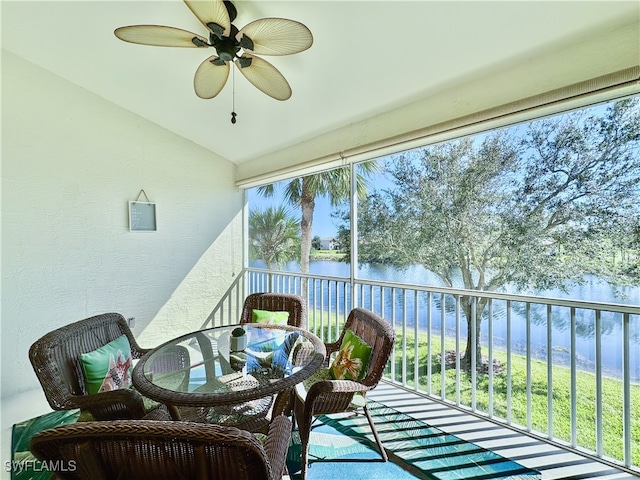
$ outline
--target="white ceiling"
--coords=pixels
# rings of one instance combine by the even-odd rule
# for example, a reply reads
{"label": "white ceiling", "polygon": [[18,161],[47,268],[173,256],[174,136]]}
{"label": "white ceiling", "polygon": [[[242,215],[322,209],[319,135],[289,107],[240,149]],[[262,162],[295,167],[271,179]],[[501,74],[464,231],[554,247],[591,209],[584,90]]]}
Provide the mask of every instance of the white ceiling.
{"label": "white ceiling", "polygon": [[315,36],[312,48],[294,56],[266,58],[288,78],[294,92],[291,99],[282,103],[261,93],[238,74],[235,83],[235,107],[238,123],[231,125],[232,86],[230,81],[216,99],[202,100],[193,92],[193,76],[199,64],[214,51],[130,45],[115,38],[112,31],[119,26],[137,24],[171,25],[205,35],[205,30],[181,0],[159,1],[2,1],[2,47],[48,70],[186,138],[239,165],[287,149],[317,137],[430,96],[447,87],[486,74],[527,57],[588,38],[593,33],[617,28],[638,15],[638,1],[419,1],[245,0],[235,1],[239,14],[234,24],[240,28],[254,19],[271,16],[295,19],[307,25]]}

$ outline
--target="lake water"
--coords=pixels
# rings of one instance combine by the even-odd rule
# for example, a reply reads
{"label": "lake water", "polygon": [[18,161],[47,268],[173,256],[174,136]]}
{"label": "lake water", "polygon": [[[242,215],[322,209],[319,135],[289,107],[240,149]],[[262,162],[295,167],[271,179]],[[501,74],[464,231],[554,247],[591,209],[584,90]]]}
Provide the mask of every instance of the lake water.
{"label": "lake water", "polygon": [[[556,290],[540,292],[517,292],[544,297],[629,305],[640,305],[640,286],[616,289],[596,278],[591,278],[583,284],[574,286],[567,292]],[[358,272],[358,279],[385,281],[417,285],[439,285],[438,277],[419,265],[414,265],[402,270],[388,265],[362,264]],[[619,377],[622,372],[622,347],[623,341],[621,316],[603,312],[601,319],[603,372],[608,375]],[[576,313],[577,329],[576,347],[578,368],[595,372],[595,322],[593,312],[578,309]],[[552,343],[554,363],[568,363],[571,345],[569,309],[556,307],[552,316]],[[385,317],[398,325],[405,312],[409,327],[413,327],[416,306],[413,293],[404,299],[400,297],[393,298],[389,289],[384,289]],[[530,344],[535,357],[545,359],[547,347],[547,326],[546,307],[533,305],[531,311],[532,318]],[[515,352],[524,353],[526,348],[526,324],[524,314],[524,304],[512,303],[511,320],[512,329],[511,344]],[[631,377],[633,382],[640,382],[640,316],[631,316],[630,330],[631,354]],[[310,261],[310,273],[325,276],[348,278],[350,271],[350,264],[334,261]],[[493,309],[493,344],[498,347],[506,345],[506,302],[495,301]],[[426,309],[427,295],[419,295],[417,300],[419,313],[418,326],[423,331],[427,326]],[[431,327],[434,334],[439,334],[441,327],[441,316],[439,303],[432,303]],[[455,318],[452,311],[448,311],[445,321],[445,331],[448,336],[455,335]],[[311,304],[319,305],[319,299],[324,297],[325,309],[328,305],[327,283],[323,296],[320,291],[310,292]],[[380,289],[373,289],[373,302],[378,310],[380,303]],[[484,343],[488,335],[488,322],[482,321],[482,334]],[[463,318],[460,325],[461,339],[466,339],[466,323]],[[285,270],[299,273],[298,263],[290,263]],[[370,305],[369,290],[365,289],[364,306]],[[340,309],[351,300],[340,297],[338,304]],[[395,303],[395,319],[391,318],[391,303]],[[265,267],[260,261],[251,266]]]}

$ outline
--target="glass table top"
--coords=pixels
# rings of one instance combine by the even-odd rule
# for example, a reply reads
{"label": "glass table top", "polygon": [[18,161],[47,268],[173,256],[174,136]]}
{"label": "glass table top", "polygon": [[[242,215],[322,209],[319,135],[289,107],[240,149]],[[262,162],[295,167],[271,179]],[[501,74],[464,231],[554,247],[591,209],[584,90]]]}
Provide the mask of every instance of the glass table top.
{"label": "glass table top", "polygon": [[[246,345],[237,345],[231,334],[239,325],[224,326],[193,332],[165,343],[146,354],[135,366],[132,377],[135,388],[149,398],[172,405],[209,406],[237,403],[273,394],[290,387],[312,375],[323,362],[326,351],[323,343],[317,337],[306,330],[294,327],[253,324],[241,324],[246,333]],[[294,350],[302,345],[313,350],[313,355],[304,355],[302,364],[292,365]]]}

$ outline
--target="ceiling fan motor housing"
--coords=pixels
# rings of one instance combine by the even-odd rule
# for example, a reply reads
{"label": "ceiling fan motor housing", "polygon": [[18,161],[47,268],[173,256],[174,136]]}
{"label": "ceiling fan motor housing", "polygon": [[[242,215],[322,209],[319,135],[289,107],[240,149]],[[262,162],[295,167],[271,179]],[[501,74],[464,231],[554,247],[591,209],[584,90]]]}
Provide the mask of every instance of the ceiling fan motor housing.
{"label": "ceiling fan motor housing", "polygon": [[236,57],[241,48],[241,42],[236,39],[239,31],[237,27],[231,25],[230,36],[224,36],[217,34],[215,30],[210,35],[210,39],[211,45],[215,48],[219,58],[226,62],[233,61]]}

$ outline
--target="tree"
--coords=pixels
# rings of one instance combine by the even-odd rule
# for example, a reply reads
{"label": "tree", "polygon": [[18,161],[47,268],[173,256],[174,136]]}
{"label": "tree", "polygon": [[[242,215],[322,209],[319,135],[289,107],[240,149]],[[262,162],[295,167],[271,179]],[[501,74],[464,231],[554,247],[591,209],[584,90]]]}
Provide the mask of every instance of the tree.
{"label": "tree", "polygon": [[[640,117],[638,98],[615,102],[598,116],[585,111],[532,122],[523,135],[521,127],[488,135],[480,143],[468,138],[428,147],[392,158],[387,165],[395,187],[373,192],[359,209],[359,262],[389,262],[400,266],[418,263],[438,275],[444,285],[484,291],[496,291],[508,285],[535,289],[566,288],[572,282],[581,282],[586,275],[593,274],[617,284],[640,281],[638,240],[628,232],[637,232],[640,224]],[[461,305],[469,326],[463,367],[470,370],[472,356],[471,321],[476,323],[476,365],[481,367],[480,326],[487,300],[479,300],[474,316],[470,297],[463,297]],[[620,250],[622,244],[626,250],[623,261],[611,262],[615,249]],[[341,228],[341,241],[348,241],[347,229]]]}
{"label": "tree", "polygon": [[318,236],[314,236],[312,240],[312,248],[316,250],[321,250],[322,248],[321,238]]}
{"label": "tree", "polygon": [[300,224],[283,205],[277,208],[269,207],[263,211],[252,210],[249,215],[249,252],[252,259],[263,259],[268,269],[280,268],[290,261],[298,259],[299,252]]}
{"label": "tree", "polygon": [[[345,166],[316,174],[296,178],[287,182],[284,186],[284,197],[286,202],[301,209],[300,267],[301,273],[308,273],[312,238],[313,218],[316,198],[327,196],[330,200],[332,206],[337,206],[350,199],[351,181],[350,168]],[[365,197],[367,186],[367,179],[380,168],[376,162],[365,162],[357,165],[357,189],[359,197]],[[258,187],[259,194],[269,197],[275,194],[276,188],[274,184]],[[303,296],[306,296],[306,283],[303,281]]]}

